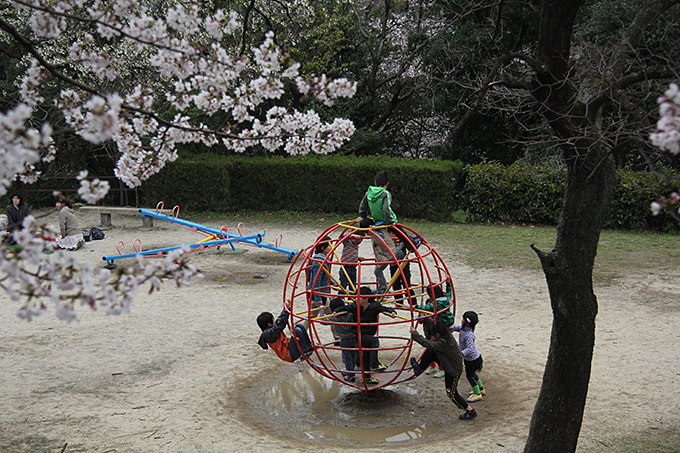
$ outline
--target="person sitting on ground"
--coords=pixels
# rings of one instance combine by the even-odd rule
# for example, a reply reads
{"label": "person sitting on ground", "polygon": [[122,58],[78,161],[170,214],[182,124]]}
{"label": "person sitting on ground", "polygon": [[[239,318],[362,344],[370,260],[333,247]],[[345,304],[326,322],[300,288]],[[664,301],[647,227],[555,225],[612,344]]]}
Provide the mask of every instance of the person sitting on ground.
{"label": "person sitting on ground", "polygon": [[364,350],[360,358],[360,364],[361,368],[364,372],[364,382],[367,384],[375,384],[379,381],[365,371],[383,372],[388,368],[379,362],[377,348],[379,348],[379,339],[376,337],[378,328],[378,314],[385,313],[391,316],[397,315],[394,308],[383,306],[375,297],[372,291],[367,287],[360,287],[359,292],[358,301],[344,306],[340,311],[346,311],[354,316],[358,321],[360,328],[358,331],[362,348],[366,348],[371,350]]}
{"label": "person sitting on ground", "polygon": [[294,331],[297,342],[292,337],[287,337],[284,332],[287,325],[291,304],[287,300],[284,304],[284,308],[280,315],[275,321],[272,313],[268,312],[264,312],[257,316],[256,322],[262,331],[257,343],[265,350],[271,347],[281,360],[292,363],[302,355],[297,343],[299,343],[306,356],[313,352],[313,346],[303,323],[299,323],[295,325]]}
{"label": "person sitting on ground", "polygon": [[29,209],[27,205],[24,201],[23,195],[21,195],[18,191],[11,196],[11,204],[7,205],[6,209],[7,221],[7,232],[12,233],[17,230],[21,230],[23,226],[23,221],[29,214]]}
{"label": "person sitting on ground", "polygon": [[78,220],[73,211],[71,203],[67,199],[59,197],[54,204],[59,212],[59,220],[60,224],[61,238],[56,241],[57,246],[63,249],[76,250],[84,246],[84,238]]}

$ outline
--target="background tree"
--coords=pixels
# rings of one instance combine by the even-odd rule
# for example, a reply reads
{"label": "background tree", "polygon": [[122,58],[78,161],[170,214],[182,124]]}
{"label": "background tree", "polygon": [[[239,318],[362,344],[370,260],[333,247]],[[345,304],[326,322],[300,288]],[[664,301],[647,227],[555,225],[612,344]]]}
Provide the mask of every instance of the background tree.
{"label": "background tree", "polygon": [[[553,314],[553,323],[550,346],[542,387],[533,415],[525,451],[574,451],[578,441],[590,376],[595,334],[595,321],[598,309],[592,282],[592,272],[603,222],[617,182],[613,152],[618,135],[611,133],[627,115],[613,109],[626,107],[621,102],[628,89],[640,92],[655,78],[677,77],[670,58],[657,58],[657,65],[642,64],[644,31],[664,14],[676,13],[678,0],[654,0],[637,5],[626,26],[616,28],[615,37],[608,40],[609,48],[600,48],[598,60],[588,59],[587,64],[599,63],[589,68],[579,62],[580,56],[572,46],[579,14],[585,12],[584,1],[543,0],[537,45],[531,54],[509,54],[505,61],[510,61],[510,57],[521,59],[531,71],[530,83],[526,87],[556,138],[568,173],[568,182],[554,248],[549,253],[534,248],[540,260],[547,280]],[[509,79],[506,86],[521,87],[521,80]],[[599,7],[602,2],[596,2],[590,7]],[[653,62],[655,58],[648,58],[645,63]]]}

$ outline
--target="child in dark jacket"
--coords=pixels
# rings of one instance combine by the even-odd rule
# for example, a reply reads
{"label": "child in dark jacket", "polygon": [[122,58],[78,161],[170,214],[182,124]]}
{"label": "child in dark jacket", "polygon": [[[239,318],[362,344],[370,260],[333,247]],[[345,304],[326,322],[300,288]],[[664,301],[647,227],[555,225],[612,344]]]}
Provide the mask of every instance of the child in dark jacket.
{"label": "child in dark jacket", "polygon": [[[417,305],[413,308],[431,313],[442,311],[437,315],[437,320],[443,322],[447,327],[452,328],[455,321],[453,314],[450,309],[451,301],[453,290],[450,279],[446,281],[446,295],[442,291],[441,286],[435,286],[433,285],[428,287],[428,292],[431,296],[424,305]],[[441,366],[432,361],[429,368],[424,373],[431,374],[436,378],[444,377],[445,373]],[[445,308],[447,310],[440,311]]]}
{"label": "child in dark jacket", "polygon": [[313,347],[311,341],[303,324],[299,323],[294,327],[294,332],[297,342],[292,337],[287,337],[284,333],[287,323],[290,310],[290,302],[286,301],[284,305],[284,309],[275,321],[272,313],[268,312],[261,313],[257,318],[257,322],[262,331],[257,343],[265,350],[271,347],[281,360],[292,363],[300,357],[301,353],[297,343],[299,343],[306,356],[313,352]]}
{"label": "child in dark jacket", "polygon": [[342,299],[338,297],[331,300],[330,305],[331,310],[339,314],[329,318],[334,322],[340,323],[335,325],[335,330],[339,337],[339,345],[342,349],[342,360],[347,372],[343,373],[344,379],[348,382],[355,382],[355,378],[354,374],[355,366],[358,362],[357,339],[356,334],[357,330],[355,318],[350,312],[343,311],[344,303]]}
{"label": "child in dark jacket", "polygon": [[358,302],[350,304],[344,306],[341,311],[346,311],[356,318],[359,324],[358,335],[362,348],[371,349],[363,351],[362,356],[363,369],[365,373],[364,380],[366,384],[375,384],[379,382],[365,371],[373,371],[382,372],[388,368],[380,363],[377,356],[377,348],[379,348],[379,341],[376,336],[378,328],[378,314],[385,313],[391,316],[397,314],[393,308],[384,306],[375,298],[371,299],[369,297],[374,297],[373,293],[368,287],[361,287],[359,290]]}
{"label": "child in dark jacket", "polygon": [[445,372],[445,384],[447,396],[459,409],[466,411],[458,417],[462,420],[469,420],[477,416],[476,410],[467,404],[466,400],[460,395],[457,389],[459,380],[463,370],[463,360],[459,346],[446,325],[440,321],[434,322],[429,319],[423,324],[431,339],[429,340],[420,335],[414,327],[410,328],[412,339],[426,348],[419,362],[413,356],[410,362],[416,376],[421,375],[424,366],[434,361],[440,364]]}

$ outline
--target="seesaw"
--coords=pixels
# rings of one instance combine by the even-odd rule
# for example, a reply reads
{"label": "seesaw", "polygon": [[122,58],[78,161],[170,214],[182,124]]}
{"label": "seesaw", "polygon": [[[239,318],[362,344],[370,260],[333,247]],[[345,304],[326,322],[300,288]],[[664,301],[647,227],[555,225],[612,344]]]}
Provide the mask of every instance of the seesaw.
{"label": "seesaw", "polygon": [[[281,235],[277,237],[275,244],[270,244],[263,241],[266,231],[250,235],[245,235],[245,228],[242,222],[237,227],[239,234],[229,234],[227,227],[214,228],[179,218],[179,206],[175,206],[172,211],[172,216],[162,214],[163,202],[159,202],[155,211],[142,208],[138,210],[142,218],[149,217],[167,221],[207,236],[197,243],[153,249],[145,251],[141,250],[141,242],[138,238],[133,241],[134,253],[125,254],[125,247],[122,241],[116,245],[118,255],[107,255],[101,258],[107,262],[106,267],[115,267],[114,261],[118,259],[142,256],[156,257],[165,256],[168,252],[181,248],[189,248],[189,253],[200,251],[215,247],[219,249],[222,245],[229,244],[235,251],[234,242],[246,245],[269,249],[278,252],[286,254],[291,261],[299,252],[280,247]],[[120,247],[122,243],[122,253]]]}

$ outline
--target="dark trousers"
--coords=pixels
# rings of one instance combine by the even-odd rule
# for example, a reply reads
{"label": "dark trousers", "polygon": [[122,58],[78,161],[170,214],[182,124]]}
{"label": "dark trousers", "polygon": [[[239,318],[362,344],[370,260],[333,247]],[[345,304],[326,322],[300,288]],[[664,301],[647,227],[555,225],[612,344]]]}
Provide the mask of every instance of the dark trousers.
{"label": "dark trousers", "polygon": [[357,289],[356,285],[357,265],[343,264],[340,273],[340,285],[344,288],[348,289],[355,292]]}
{"label": "dark trousers", "polygon": [[[357,364],[359,360],[358,357],[358,351],[352,350],[345,350],[344,348],[357,348],[357,342],[356,337],[340,337],[340,347],[343,348],[342,352],[342,360],[345,367],[347,371],[354,371],[355,364]],[[345,376],[353,376],[353,373],[346,373]]]}
{"label": "dark trousers", "polygon": [[[445,383],[446,393],[448,397],[456,406],[462,410],[466,410],[468,406],[466,401],[458,392],[457,388],[460,377],[460,375],[456,376],[452,375],[445,371]],[[424,370],[433,361],[440,365],[440,362],[436,352],[430,349],[426,349],[419,362],[420,367]]]}
{"label": "dark trousers", "polygon": [[[370,368],[377,368],[379,364],[377,347],[379,347],[379,340],[375,336],[366,334],[361,334],[361,347],[364,348],[376,349],[370,351],[362,350],[362,354],[357,354],[357,364],[360,369],[363,363],[363,372],[370,372]],[[360,358],[362,363],[358,363]]]}
{"label": "dark trousers", "polygon": [[464,360],[466,377],[471,387],[475,387],[477,385],[479,378],[476,372],[482,369],[483,360],[481,354],[476,360],[470,361]]}
{"label": "dark trousers", "polygon": [[[395,281],[392,288],[393,292],[396,291],[407,288],[407,285],[410,289],[411,282],[410,263],[406,263],[400,274]],[[399,265],[390,265],[390,271],[392,278],[398,271]],[[413,294],[413,290],[409,291]]]}
{"label": "dark trousers", "polygon": [[[295,326],[295,336],[299,343],[302,350],[306,353],[311,352],[312,348],[311,341],[305,329],[300,323]],[[297,343],[294,338],[291,338],[288,348],[291,354],[293,361],[297,360],[301,355],[300,349],[298,347]]]}

